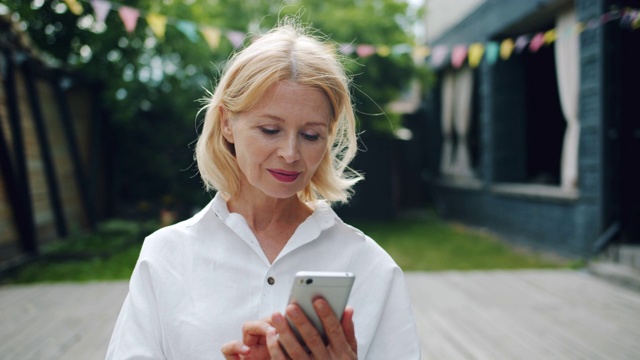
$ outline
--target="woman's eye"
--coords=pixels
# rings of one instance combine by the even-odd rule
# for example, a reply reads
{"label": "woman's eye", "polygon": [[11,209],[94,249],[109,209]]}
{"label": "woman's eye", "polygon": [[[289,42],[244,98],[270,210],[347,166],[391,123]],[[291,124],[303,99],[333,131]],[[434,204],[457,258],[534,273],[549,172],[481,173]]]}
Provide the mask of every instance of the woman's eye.
{"label": "woman's eye", "polygon": [[302,137],[307,140],[311,141],[315,141],[319,139],[320,137],[319,135],[313,134],[302,133]]}
{"label": "woman's eye", "polygon": [[277,129],[263,128],[259,129],[265,134],[270,135],[274,135],[278,133],[280,131]]}

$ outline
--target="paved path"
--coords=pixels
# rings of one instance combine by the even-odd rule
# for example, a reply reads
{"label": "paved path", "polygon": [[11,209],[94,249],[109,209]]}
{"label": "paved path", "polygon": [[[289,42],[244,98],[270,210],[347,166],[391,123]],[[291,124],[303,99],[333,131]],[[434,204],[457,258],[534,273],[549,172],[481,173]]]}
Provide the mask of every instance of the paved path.
{"label": "paved path", "polygon": [[[424,359],[510,359],[640,359],[640,293],[608,283],[582,272],[563,270],[537,271],[446,272],[434,273],[408,273],[407,277],[421,338]],[[0,288],[0,359],[103,359],[111,331],[127,289],[126,282],[15,286]]]}

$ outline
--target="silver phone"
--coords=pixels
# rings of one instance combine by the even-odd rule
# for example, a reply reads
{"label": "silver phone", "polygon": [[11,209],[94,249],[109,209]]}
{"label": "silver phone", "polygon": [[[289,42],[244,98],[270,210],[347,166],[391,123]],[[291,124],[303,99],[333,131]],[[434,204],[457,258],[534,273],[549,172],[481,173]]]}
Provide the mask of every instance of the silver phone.
{"label": "silver phone", "polygon": [[[296,273],[290,296],[288,303],[293,303],[297,304],[319,332],[326,344],[327,342],[326,335],[322,323],[314,309],[312,303],[315,299],[322,297],[327,301],[339,320],[341,320],[345,308],[355,279],[355,274],[348,272],[320,272],[302,271]],[[298,331],[289,319],[289,324],[301,343],[304,343]]]}

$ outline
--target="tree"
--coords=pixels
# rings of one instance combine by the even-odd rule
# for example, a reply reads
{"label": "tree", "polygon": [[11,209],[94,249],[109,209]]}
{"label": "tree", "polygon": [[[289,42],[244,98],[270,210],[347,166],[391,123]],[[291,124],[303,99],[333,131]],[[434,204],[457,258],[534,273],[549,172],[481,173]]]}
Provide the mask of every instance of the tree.
{"label": "tree", "polygon": [[[270,28],[286,15],[296,14],[304,22],[326,34],[336,43],[396,46],[396,54],[389,56],[373,55],[365,58],[349,57],[346,65],[353,75],[354,93],[361,130],[391,133],[392,128],[400,124],[400,117],[393,114],[381,115],[386,104],[395,99],[422,70],[416,68],[407,49],[414,43],[410,27],[421,14],[409,12],[407,3],[393,0],[337,0],[333,1],[287,0],[280,4],[256,0],[163,0],[132,0],[114,4],[104,23],[96,21],[91,3],[83,0],[78,2],[83,11],[81,15],[74,15],[63,0],[6,0],[5,5],[13,14],[14,20],[21,22],[37,46],[51,62],[77,71],[87,78],[103,84],[103,105],[111,113],[114,142],[110,144],[116,159],[115,174],[118,198],[126,202],[161,198],[166,193],[188,204],[203,203],[202,189],[193,163],[191,146],[197,137],[199,100],[215,86],[220,68],[233,50],[231,43],[222,38],[219,47],[212,50],[196,31],[191,34],[177,25],[182,21],[195,28],[210,26],[226,31],[234,30],[244,33],[258,33]],[[130,34],[126,32],[115,8],[123,4],[142,11],[136,29]],[[168,21],[164,39],[158,39],[146,22],[145,16],[151,13],[162,14]]]}

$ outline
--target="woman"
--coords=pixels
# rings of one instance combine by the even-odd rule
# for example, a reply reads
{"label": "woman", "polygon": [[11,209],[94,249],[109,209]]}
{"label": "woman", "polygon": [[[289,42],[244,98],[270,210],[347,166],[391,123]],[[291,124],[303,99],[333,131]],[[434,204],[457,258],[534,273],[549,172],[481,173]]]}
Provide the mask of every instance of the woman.
{"label": "woman", "polygon": [[[196,160],[206,187],[218,191],[211,203],[189,220],[159,230],[146,239],[131,279],[130,290],[116,325],[107,354],[108,359],[209,359],[223,356],[227,359],[310,358],[419,359],[419,344],[402,272],[385,251],[367,236],[342,222],[330,207],[331,203],[348,201],[351,187],[362,177],[347,167],[356,152],[355,122],[346,75],[332,48],[292,24],[284,24],[258,39],[232,58],[206,108],[203,130],[196,147]],[[304,271],[349,271],[357,276],[342,320],[337,318],[322,299],[316,300],[314,306],[327,331],[327,346],[296,305],[286,305],[295,272]],[[284,319],[284,310],[299,328],[305,344],[298,342]]]}

